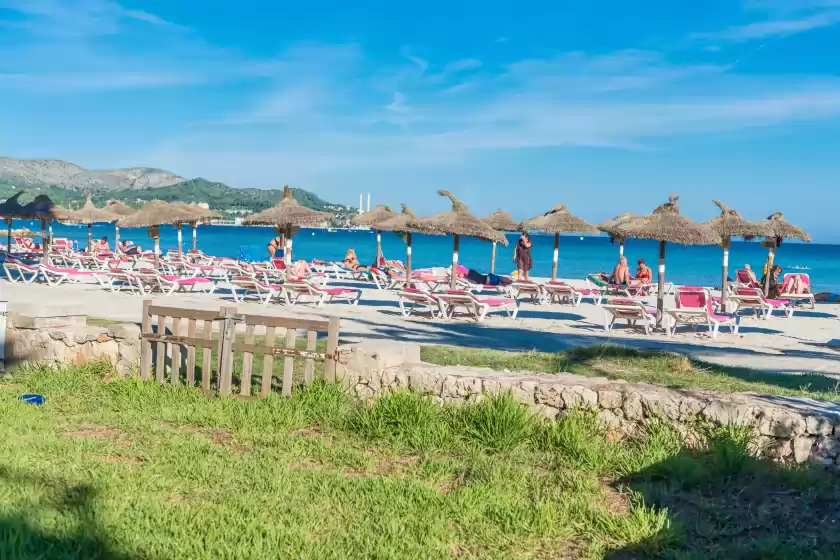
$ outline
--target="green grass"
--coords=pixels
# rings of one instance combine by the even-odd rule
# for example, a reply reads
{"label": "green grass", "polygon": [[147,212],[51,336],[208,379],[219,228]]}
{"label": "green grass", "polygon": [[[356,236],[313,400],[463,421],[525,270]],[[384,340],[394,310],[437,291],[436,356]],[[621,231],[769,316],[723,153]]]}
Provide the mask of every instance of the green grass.
{"label": "green grass", "polygon": [[604,377],[635,382],[647,382],[673,388],[698,388],[716,390],[724,393],[747,392],[791,396],[802,396],[822,400],[840,400],[840,381],[820,374],[796,375],[772,374],[746,368],[721,367],[700,362],[678,355],[643,351],[610,345],[597,345],[555,353],[535,352],[511,352],[495,350],[445,346],[428,346],[421,349],[422,360],[433,364],[487,367],[497,370],[555,373],[564,372],[590,377]]}
{"label": "green grass", "polygon": [[87,325],[108,327],[109,326],[115,324],[125,323],[127,321],[121,321],[104,318],[97,317],[93,317],[87,316],[86,321]]}
{"label": "green grass", "polygon": [[[634,439],[609,440],[592,412],[574,411],[559,422],[544,424],[506,395],[461,408],[443,407],[427,398],[403,393],[386,396],[365,408],[334,385],[316,383],[286,399],[274,396],[258,401],[208,397],[196,390],[111,378],[107,366],[92,364],[76,368],[20,370],[0,387],[0,558],[480,558],[641,558],[808,558],[839,547],[837,479],[826,473],[782,468],[749,456],[751,434],[702,426],[700,448],[684,449],[673,427],[657,420],[646,425]],[[38,408],[15,400],[22,392],[38,392],[46,397],[46,405]]]}

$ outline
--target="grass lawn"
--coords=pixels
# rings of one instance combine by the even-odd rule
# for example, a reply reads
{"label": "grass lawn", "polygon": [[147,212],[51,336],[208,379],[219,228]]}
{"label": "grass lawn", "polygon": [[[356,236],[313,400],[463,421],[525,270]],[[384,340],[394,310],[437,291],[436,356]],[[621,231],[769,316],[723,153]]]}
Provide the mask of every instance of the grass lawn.
{"label": "grass lawn", "polygon": [[[208,397],[193,389],[109,378],[107,366],[89,365],[62,370],[34,369],[19,371],[0,386],[0,558],[32,559],[153,558],[539,558],[816,558],[840,547],[838,484],[833,476],[815,471],[785,469],[747,455],[751,439],[743,430],[703,429],[703,446],[685,450],[673,428],[661,422],[651,422],[635,439],[613,441],[600,431],[591,413],[577,412],[556,423],[543,424],[506,396],[452,409],[408,393],[383,397],[370,407],[362,407],[334,385],[317,383],[285,400],[274,396],[260,401]],[[15,400],[24,391],[45,395],[46,405],[37,408]]]}
{"label": "grass lawn", "polygon": [[545,373],[565,372],[588,377],[606,377],[612,379],[622,379],[632,382],[647,382],[674,388],[703,388],[727,393],[738,392],[755,392],[767,394],[808,397],[823,400],[840,400],[840,382],[836,379],[818,374],[800,375],[786,375],[767,373],[746,368],[721,367],[695,361],[683,356],[653,352],[647,352],[611,345],[597,345],[554,353],[536,352],[513,352],[446,346],[429,346],[421,348],[421,356],[424,362],[443,365],[457,365],[492,368],[499,371],[521,371]]}

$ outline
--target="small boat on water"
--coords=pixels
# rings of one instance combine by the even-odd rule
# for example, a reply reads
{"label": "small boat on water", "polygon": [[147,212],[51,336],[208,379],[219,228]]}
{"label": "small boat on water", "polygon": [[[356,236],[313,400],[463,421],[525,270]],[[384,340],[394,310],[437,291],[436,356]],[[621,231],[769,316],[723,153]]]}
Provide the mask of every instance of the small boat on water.
{"label": "small boat on water", "polygon": [[802,265],[794,265],[789,267],[790,270],[810,270],[810,267]]}

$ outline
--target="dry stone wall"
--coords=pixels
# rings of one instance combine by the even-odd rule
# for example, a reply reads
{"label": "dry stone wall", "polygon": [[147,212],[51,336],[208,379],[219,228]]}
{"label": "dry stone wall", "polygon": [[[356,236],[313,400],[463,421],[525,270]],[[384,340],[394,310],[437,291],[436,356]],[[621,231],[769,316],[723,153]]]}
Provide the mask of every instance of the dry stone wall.
{"label": "dry stone wall", "polygon": [[395,391],[408,390],[431,396],[441,403],[473,403],[488,395],[509,392],[544,418],[555,418],[566,410],[580,408],[595,410],[608,430],[631,435],[649,418],[658,417],[674,422],[688,438],[691,432],[688,428],[699,419],[705,419],[724,425],[753,425],[757,431],[759,451],[767,457],[797,463],[807,462],[840,468],[840,403],[835,402],[747,393],[725,394],[704,390],[676,390],[648,384],[635,384],[603,378],[589,378],[568,374],[536,374],[516,372],[498,372],[484,368],[433,365],[420,362],[419,346],[407,344],[350,345],[342,348],[338,372],[355,395],[366,400]]}
{"label": "dry stone wall", "polygon": [[73,314],[62,314],[51,311],[36,311],[8,312],[5,336],[5,361],[7,369],[25,364],[81,364],[92,361],[107,361],[113,364],[120,375],[131,375],[139,366],[140,339],[140,328],[133,324],[114,324],[106,326],[87,325],[85,315]]}

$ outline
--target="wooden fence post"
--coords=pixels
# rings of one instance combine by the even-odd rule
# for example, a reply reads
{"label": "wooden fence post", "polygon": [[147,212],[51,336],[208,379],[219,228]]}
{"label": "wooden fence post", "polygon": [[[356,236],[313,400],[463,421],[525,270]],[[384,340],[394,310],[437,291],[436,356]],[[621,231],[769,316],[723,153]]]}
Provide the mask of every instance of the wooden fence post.
{"label": "wooden fence post", "polygon": [[326,356],[324,374],[325,381],[336,381],[336,351],[338,346],[339,324],[339,317],[331,316],[329,320],[326,349]]}
{"label": "wooden fence post", "polygon": [[151,316],[148,311],[153,301],[150,300],[143,300],[143,306],[142,315],[141,340],[140,371],[140,376],[142,380],[149,380],[151,376],[152,342],[143,338],[142,337],[144,335],[152,333]]}
{"label": "wooden fence post", "polygon": [[233,344],[235,337],[235,330],[234,317],[237,311],[235,307],[221,307],[220,314],[223,320],[220,334],[218,363],[219,379],[219,392],[223,394],[231,394],[233,355]]}

